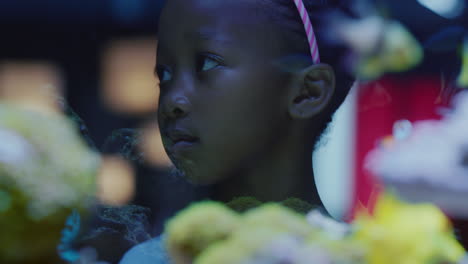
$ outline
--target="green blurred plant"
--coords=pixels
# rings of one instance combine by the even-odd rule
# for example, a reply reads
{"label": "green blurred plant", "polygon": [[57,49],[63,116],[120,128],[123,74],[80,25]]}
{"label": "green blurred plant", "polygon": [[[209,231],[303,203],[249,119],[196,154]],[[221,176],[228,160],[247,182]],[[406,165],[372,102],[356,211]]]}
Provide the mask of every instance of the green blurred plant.
{"label": "green blurred plant", "polygon": [[60,114],[49,115],[30,111],[5,103],[0,103],[0,193],[3,199],[0,205],[0,224],[2,231],[0,238],[0,263],[47,263],[56,259],[56,247],[60,239],[60,232],[64,226],[65,220],[71,212],[72,208],[83,209],[87,207],[95,192],[95,178],[100,160],[99,155],[91,151],[79,135],[72,122]]}

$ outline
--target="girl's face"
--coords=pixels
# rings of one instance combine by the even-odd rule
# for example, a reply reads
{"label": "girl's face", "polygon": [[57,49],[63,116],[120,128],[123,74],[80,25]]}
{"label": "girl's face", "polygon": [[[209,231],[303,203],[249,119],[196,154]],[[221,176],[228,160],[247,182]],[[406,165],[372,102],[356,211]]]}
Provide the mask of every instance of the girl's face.
{"label": "girl's face", "polygon": [[195,183],[208,184],[242,172],[268,156],[271,151],[287,132],[289,117],[287,113],[287,87],[289,80],[288,75],[275,66],[275,61],[283,56],[282,52],[283,48],[273,26],[269,24],[256,12],[264,12],[254,7],[251,0],[169,0],[163,11],[159,26],[159,35],[157,59],[157,72],[160,79],[160,93],[158,117],[165,149],[176,167],[185,173],[188,178]]}

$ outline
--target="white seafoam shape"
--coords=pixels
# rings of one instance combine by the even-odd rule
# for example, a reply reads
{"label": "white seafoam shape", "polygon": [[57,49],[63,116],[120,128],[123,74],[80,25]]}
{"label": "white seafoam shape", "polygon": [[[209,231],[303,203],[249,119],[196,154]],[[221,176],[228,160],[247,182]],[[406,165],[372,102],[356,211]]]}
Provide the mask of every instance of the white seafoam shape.
{"label": "white seafoam shape", "polygon": [[468,219],[468,205],[466,201],[468,197],[468,166],[463,162],[468,154],[468,92],[462,92],[456,96],[451,111],[446,113],[442,120],[428,120],[415,122],[410,136],[403,140],[397,140],[393,146],[388,148],[378,148],[369,153],[365,165],[371,171],[402,198],[411,202],[430,202],[442,208],[448,215],[463,219]]}
{"label": "white seafoam shape", "polygon": [[355,84],[344,102],[333,116],[333,120],[324,136],[315,151],[313,156],[314,172],[315,179],[319,194],[326,209],[334,218],[339,220],[345,218],[352,206],[354,194],[355,164],[354,156],[355,158],[356,112],[357,96],[356,92],[357,88]]}
{"label": "white seafoam shape", "polygon": [[396,142],[394,147],[386,149],[376,149],[370,153],[366,160],[366,167],[375,174],[387,181],[404,183],[423,182],[442,188],[468,193],[468,168],[462,164],[463,157],[468,151],[468,92],[462,92],[455,98],[453,110],[444,116],[443,120],[428,120],[416,122],[413,125],[412,133],[408,139]]}
{"label": "white seafoam shape", "polygon": [[12,166],[19,166],[25,162],[34,153],[34,149],[32,145],[24,138],[16,133],[10,130],[0,127],[0,162]]}
{"label": "white seafoam shape", "polygon": [[430,10],[443,17],[448,18],[454,18],[462,14],[465,7],[465,0],[418,0],[419,3]]}

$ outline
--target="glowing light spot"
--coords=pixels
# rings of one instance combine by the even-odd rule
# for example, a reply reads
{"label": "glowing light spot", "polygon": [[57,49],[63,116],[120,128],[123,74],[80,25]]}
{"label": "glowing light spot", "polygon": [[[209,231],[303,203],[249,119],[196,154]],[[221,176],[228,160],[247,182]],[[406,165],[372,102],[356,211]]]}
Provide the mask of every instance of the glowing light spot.
{"label": "glowing light spot", "polygon": [[139,146],[143,153],[146,161],[152,165],[157,167],[161,167],[166,168],[171,166],[171,162],[164,149],[164,147],[161,139],[161,135],[158,127],[156,122],[153,122],[146,125],[142,130],[142,138],[141,142]]}
{"label": "glowing light spot", "polygon": [[394,123],[393,128],[393,137],[397,140],[404,140],[410,137],[413,128],[412,123],[408,120],[404,120],[399,120]]}
{"label": "glowing light spot", "polygon": [[51,64],[46,62],[22,62],[9,61],[0,63],[0,101],[4,101],[15,104],[27,109],[48,114],[55,114],[60,112],[60,107],[57,101],[57,97],[62,95],[63,82],[61,73],[58,68]]}
{"label": "glowing light spot", "polygon": [[135,172],[131,164],[124,159],[118,156],[105,156],[103,158],[101,168],[97,178],[98,190],[98,199],[105,204],[112,205],[125,205],[132,199],[135,192]]}
{"label": "glowing light spot", "polygon": [[454,18],[462,14],[465,6],[465,4],[463,0],[418,0],[419,3],[434,12],[441,16],[448,18]]}
{"label": "glowing light spot", "polygon": [[0,163],[3,163],[11,165],[21,166],[21,164],[26,162],[34,152],[34,148],[27,140],[18,134],[12,131],[7,129],[2,129],[0,126]]}
{"label": "glowing light spot", "polygon": [[113,42],[104,53],[102,73],[103,79],[103,84],[101,94],[103,100],[108,107],[115,112],[131,114],[138,114],[151,112],[156,110],[159,95],[158,82],[153,73],[155,62],[156,41],[152,39],[141,39],[139,40],[129,40]]}

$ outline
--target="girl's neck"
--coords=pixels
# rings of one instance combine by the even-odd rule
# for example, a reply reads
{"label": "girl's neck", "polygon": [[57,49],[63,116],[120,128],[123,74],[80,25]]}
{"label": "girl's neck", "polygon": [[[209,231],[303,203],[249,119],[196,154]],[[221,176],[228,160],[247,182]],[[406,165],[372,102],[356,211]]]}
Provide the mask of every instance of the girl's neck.
{"label": "girl's neck", "polygon": [[212,186],[210,199],[227,202],[237,197],[246,196],[252,196],[263,202],[274,201],[282,201],[292,197],[298,198],[314,205],[322,206],[315,183],[312,166],[312,150],[306,147],[303,141],[297,140],[298,137],[289,137],[293,140],[287,140],[282,142],[273,148],[268,150],[263,159],[253,161],[231,175],[227,180]]}

